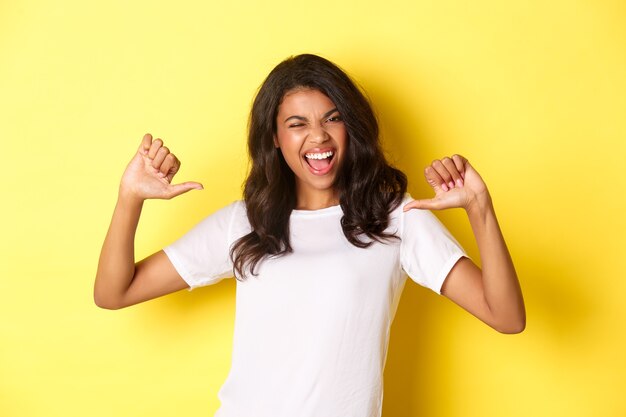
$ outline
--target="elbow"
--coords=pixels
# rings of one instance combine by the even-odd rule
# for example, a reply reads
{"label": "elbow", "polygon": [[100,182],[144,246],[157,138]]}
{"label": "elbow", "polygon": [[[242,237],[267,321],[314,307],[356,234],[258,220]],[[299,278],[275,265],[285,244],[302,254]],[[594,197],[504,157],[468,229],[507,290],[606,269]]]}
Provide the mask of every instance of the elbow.
{"label": "elbow", "polygon": [[99,307],[103,309],[110,310],[117,310],[123,307],[120,306],[120,305],[106,301],[96,298],[94,298],[95,304]]}
{"label": "elbow", "polygon": [[93,297],[94,299],[94,303],[99,307],[103,309],[112,310],[117,310],[122,308],[123,306],[122,304],[102,295],[98,291],[94,291]]}
{"label": "elbow", "polygon": [[523,332],[525,328],[525,323],[520,325],[508,327],[496,328],[496,329],[499,333],[506,334],[518,334]]}
{"label": "elbow", "polygon": [[525,318],[517,320],[508,322],[492,326],[497,332],[504,334],[517,334],[521,333],[525,330],[526,326],[526,322]]}

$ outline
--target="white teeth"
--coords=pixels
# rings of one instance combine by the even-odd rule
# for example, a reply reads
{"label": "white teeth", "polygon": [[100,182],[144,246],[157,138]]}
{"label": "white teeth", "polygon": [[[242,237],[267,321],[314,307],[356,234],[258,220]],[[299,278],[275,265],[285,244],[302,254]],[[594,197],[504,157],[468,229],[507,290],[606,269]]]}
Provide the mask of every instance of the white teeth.
{"label": "white teeth", "polygon": [[311,159],[324,159],[329,157],[333,155],[333,152],[331,151],[327,151],[329,152],[319,153],[311,153],[305,154],[305,157]]}

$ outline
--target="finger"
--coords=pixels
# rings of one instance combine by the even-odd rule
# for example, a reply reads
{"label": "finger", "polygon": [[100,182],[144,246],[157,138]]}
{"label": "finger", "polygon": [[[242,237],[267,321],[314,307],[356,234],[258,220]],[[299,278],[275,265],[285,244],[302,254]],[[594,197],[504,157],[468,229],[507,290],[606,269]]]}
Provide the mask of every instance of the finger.
{"label": "finger", "polygon": [[156,138],[152,143],[148,152],[148,157],[152,159],[154,159],[157,154],[158,150],[163,146],[163,142],[160,138]]}
{"label": "finger", "polygon": [[180,166],[180,161],[176,158],[174,154],[169,153],[161,166],[160,172],[166,177],[167,181],[171,183],[174,176],[179,170]]}
{"label": "finger", "polygon": [[152,136],[150,133],[146,133],[143,137],[139,148],[139,152],[144,155],[146,155],[151,145],[152,141]]}
{"label": "finger", "polygon": [[164,175],[167,171],[163,172],[163,170],[161,169],[163,162],[170,153],[169,149],[167,147],[163,146],[158,149],[158,150],[152,162],[152,166],[156,169],[164,173]]}
{"label": "finger", "polygon": [[191,190],[203,190],[202,184],[195,182],[185,182],[178,184],[169,186],[167,191],[166,198],[170,199],[177,196],[187,192]]}
{"label": "finger", "polygon": [[[454,182],[452,178],[451,174],[443,164],[441,160],[435,160],[431,165],[437,172],[440,176],[447,187],[448,188],[454,188]],[[444,188],[443,185],[442,188]]]}
{"label": "finger", "polygon": [[441,177],[438,173],[432,166],[425,167],[424,174],[426,179],[429,185],[434,189],[437,194],[443,189],[443,191],[449,191],[447,186]]}
{"label": "finger", "polygon": [[435,199],[423,199],[421,200],[414,200],[410,202],[403,206],[403,211],[405,212],[412,209],[438,210],[442,208],[441,202]]}
{"label": "finger", "polygon": [[446,157],[442,159],[442,163],[452,177],[452,183],[451,188],[458,187],[463,187],[463,181],[459,171],[454,163],[451,158]]}
{"label": "finger", "polygon": [[453,161],[463,180],[464,180],[465,173],[466,167],[467,159],[460,155],[456,154],[452,156],[452,161]]}

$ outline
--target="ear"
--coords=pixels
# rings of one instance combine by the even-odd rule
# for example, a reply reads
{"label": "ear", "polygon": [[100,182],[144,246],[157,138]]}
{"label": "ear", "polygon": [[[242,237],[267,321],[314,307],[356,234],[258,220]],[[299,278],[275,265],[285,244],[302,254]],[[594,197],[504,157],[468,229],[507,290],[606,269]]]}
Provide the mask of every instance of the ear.
{"label": "ear", "polygon": [[275,148],[279,148],[280,147],[278,142],[276,134],[273,135],[273,140]]}

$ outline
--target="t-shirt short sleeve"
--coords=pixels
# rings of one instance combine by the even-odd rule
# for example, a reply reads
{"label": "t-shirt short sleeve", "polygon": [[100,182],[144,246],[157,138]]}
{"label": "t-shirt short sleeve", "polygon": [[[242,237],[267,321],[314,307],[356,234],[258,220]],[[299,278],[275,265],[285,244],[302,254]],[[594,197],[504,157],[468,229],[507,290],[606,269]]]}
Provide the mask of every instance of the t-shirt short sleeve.
{"label": "t-shirt short sleeve", "polygon": [[177,271],[189,286],[189,290],[199,287],[214,284],[225,278],[233,276],[233,267],[229,253],[232,242],[232,228],[234,217],[241,208],[243,202],[237,201],[208,216],[177,240],[163,249]]}
{"label": "t-shirt short sleeve", "polygon": [[[400,259],[402,268],[413,281],[432,290],[441,295],[441,289],[446,278],[451,269],[461,257],[468,257],[462,247],[433,213],[428,210],[412,209],[401,214],[401,242]],[[402,204],[407,203],[413,199],[408,196]]]}

